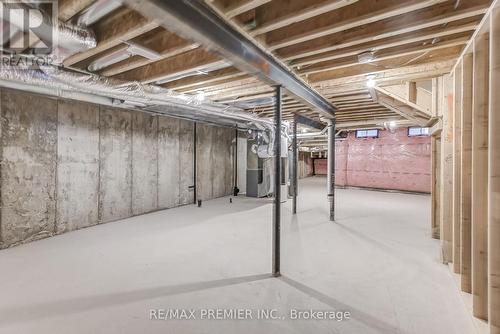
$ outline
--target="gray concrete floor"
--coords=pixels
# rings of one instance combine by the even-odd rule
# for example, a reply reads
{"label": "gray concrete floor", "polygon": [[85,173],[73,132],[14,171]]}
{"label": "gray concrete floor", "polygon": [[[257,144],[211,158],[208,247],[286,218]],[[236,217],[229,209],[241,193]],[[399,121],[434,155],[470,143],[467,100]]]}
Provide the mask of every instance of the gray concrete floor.
{"label": "gray concrete floor", "polygon": [[[228,197],[203,203],[203,208],[188,206],[154,213],[69,233],[0,252],[0,333],[281,333],[474,333],[474,325],[447,267],[439,262],[438,242],[430,238],[430,196],[355,190],[337,190],[337,223],[328,223],[324,178],[312,178],[301,181],[298,213],[294,218],[290,213],[290,202],[284,205],[282,263],[283,278],[270,278],[268,274],[271,266],[271,206],[269,201],[238,197],[230,205]],[[149,320],[150,309],[197,309],[218,308],[277,309],[285,320]],[[289,309],[338,310],[352,312],[351,320],[289,320]]]}

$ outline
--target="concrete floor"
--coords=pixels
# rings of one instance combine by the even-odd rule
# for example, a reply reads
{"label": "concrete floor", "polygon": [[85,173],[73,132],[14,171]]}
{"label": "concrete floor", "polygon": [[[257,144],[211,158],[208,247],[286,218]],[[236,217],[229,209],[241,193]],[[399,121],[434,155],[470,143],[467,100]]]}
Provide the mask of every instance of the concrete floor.
{"label": "concrete floor", "polygon": [[[290,203],[284,204],[282,278],[270,278],[271,256],[271,206],[269,201],[238,197],[230,205],[228,197],[206,202],[201,209],[192,205],[141,216],[65,234],[0,252],[0,333],[334,333],[474,333],[474,325],[447,267],[439,262],[438,241],[430,238],[430,196],[355,190],[337,190],[338,222],[327,222],[327,204],[323,178],[311,178],[301,181],[298,215],[290,215]],[[197,309],[217,308],[278,309],[284,320],[149,320],[150,309]],[[337,310],[352,312],[351,320],[289,320],[289,309]]]}

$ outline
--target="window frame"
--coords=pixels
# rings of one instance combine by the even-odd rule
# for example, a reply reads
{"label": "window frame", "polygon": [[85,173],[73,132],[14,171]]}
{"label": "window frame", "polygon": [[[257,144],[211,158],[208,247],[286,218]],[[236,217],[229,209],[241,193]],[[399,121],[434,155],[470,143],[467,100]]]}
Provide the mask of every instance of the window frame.
{"label": "window frame", "polygon": [[[375,138],[379,138],[380,130],[378,129],[365,129],[361,130],[354,130],[356,131],[355,135],[357,139],[364,139]],[[376,131],[376,135],[368,135],[369,130],[370,131]],[[366,133],[364,136],[360,136],[358,133],[362,131]]]}
{"label": "window frame", "polygon": [[[429,132],[429,127],[423,127],[413,126],[407,128],[407,136],[410,137],[425,137],[430,135]],[[412,129],[419,129],[421,133],[417,134],[411,134]],[[426,133],[423,132],[425,131]]]}

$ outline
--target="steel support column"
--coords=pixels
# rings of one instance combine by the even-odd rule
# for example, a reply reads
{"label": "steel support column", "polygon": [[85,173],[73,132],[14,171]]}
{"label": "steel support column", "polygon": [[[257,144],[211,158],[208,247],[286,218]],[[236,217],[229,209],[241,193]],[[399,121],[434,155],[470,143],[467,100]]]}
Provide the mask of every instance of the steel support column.
{"label": "steel support column", "polygon": [[293,153],[292,158],[293,158],[292,163],[292,196],[293,194],[292,201],[292,213],[296,215],[297,203],[298,181],[298,158],[297,135],[297,121],[295,120],[293,124],[293,130],[292,149]]}
{"label": "steel support column", "polygon": [[281,205],[281,132],[282,110],[282,86],[276,86],[276,103],[274,119],[275,125],[274,152],[275,159],[274,188],[273,224],[272,244],[272,273],[275,277],[280,276],[280,239]]}
{"label": "steel support column", "polygon": [[330,205],[330,221],[335,221],[335,120],[328,120],[328,142],[327,165],[327,194]]}

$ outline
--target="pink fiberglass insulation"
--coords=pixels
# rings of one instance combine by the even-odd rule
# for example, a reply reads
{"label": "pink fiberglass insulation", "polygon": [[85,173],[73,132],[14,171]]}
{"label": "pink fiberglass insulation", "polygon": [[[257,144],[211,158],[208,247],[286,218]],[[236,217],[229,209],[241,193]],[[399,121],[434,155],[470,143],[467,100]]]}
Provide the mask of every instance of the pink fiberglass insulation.
{"label": "pink fiberglass insulation", "polygon": [[[392,133],[388,131],[379,131],[379,138],[356,138],[355,132],[351,132],[345,140],[336,140],[336,184],[340,186],[352,186],[422,192],[430,193],[431,185],[431,148],[430,137],[426,136],[418,137],[408,137],[406,128],[401,128]],[[315,159],[315,174],[320,175],[326,174],[326,159]]]}

